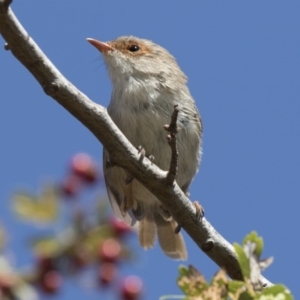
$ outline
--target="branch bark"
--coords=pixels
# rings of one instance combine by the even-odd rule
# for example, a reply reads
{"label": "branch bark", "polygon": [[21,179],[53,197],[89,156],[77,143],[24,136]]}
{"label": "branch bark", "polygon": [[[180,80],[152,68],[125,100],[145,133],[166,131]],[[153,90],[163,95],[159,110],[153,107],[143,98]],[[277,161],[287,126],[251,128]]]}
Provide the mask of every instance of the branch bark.
{"label": "branch bark", "polygon": [[[195,208],[176,183],[171,186],[167,184],[167,172],[163,171],[145,157],[143,161],[139,159],[140,155],[136,149],[126,138],[113,122],[109,116],[105,108],[93,102],[66,79],[51,62],[24,29],[9,7],[10,0],[0,0],[0,32],[7,43],[4,49],[9,49],[14,56],[22,63],[37,80],[46,94],[50,96],[60,104],[93,133],[109,152],[112,159],[117,165],[123,168],[144,185],[166,206],[176,220],[191,237],[201,250],[213,260],[216,264],[225,269],[231,279],[242,280],[242,274],[232,245],[219,234],[205,218],[201,220],[197,217]],[[273,285],[261,275],[261,281],[264,287]]]}

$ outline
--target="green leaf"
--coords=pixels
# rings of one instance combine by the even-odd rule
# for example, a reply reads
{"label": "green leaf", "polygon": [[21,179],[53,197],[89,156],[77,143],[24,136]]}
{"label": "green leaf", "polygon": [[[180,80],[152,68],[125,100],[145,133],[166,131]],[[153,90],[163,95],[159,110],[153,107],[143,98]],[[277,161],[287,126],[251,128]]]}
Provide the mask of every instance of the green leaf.
{"label": "green leaf", "polygon": [[233,280],[228,282],[228,286],[229,292],[233,293],[234,294],[238,291],[244,286],[244,282],[243,281],[239,281]]}
{"label": "green leaf", "polygon": [[278,284],[271,287],[267,288],[261,293],[257,299],[260,300],[283,300],[293,300],[293,297],[291,293],[284,285]]}
{"label": "green leaf", "polygon": [[16,214],[20,217],[28,221],[39,222],[45,223],[46,222],[52,222],[57,218],[58,214],[58,197],[56,189],[52,187],[47,187],[39,197],[37,197],[28,193],[16,193],[13,198],[14,202],[13,203],[13,209]]}
{"label": "green leaf", "polygon": [[227,299],[228,291],[228,285],[227,287],[228,282],[228,278],[226,273],[224,269],[220,269],[213,277],[208,288],[202,294],[203,298],[206,299]]}
{"label": "green leaf", "polygon": [[45,257],[51,257],[60,253],[61,251],[61,247],[57,239],[53,238],[54,237],[50,237],[48,238],[44,238],[36,239],[33,243],[33,247],[35,252],[38,256]]}
{"label": "green leaf", "polygon": [[101,225],[103,226],[98,226],[88,231],[84,238],[82,239],[81,243],[84,245],[88,252],[94,253],[96,256],[99,246],[103,241],[112,236],[111,227],[108,225]]}
{"label": "green leaf", "polygon": [[254,297],[250,295],[249,292],[245,291],[246,292],[242,292],[239,297],[238,300],[253,300],[256,298],[252,298]]}
{"label": "green leaf", "polygon": [[253,231],[245,237],[243,241],[243,245],[247,243],[248,241],[256,244],[256,247],[254,253],[258,256],[256,257],[260,257],[260,256],[263,250],[264,245],[263,242],[263,238],[258,236],[258,234],[254,231]]}
{"label": "green leaf", "polygon": [[200,295],[202,291],[206,289],[208,286],[205,279],[201,273],[195,268],[191,265],[188,268],[180,266],[179,271],[180,275],[177,279],[177,283],[178,285],[185,295],[191,296],[195,296]]}
{"label": "green leaf", "polygon": [[239,264],[241,268],[242,273],[244,277],[249,279],[250,277],[250,267],[249,260],[246,255],[243,249],[239,244],[235,243],[234,242],[233,246],[236,252]]}
{"label": "green leaf", "polygon": [[179,268],[179,276],[187,276],[188,272],[188,268],[186,266],[182,265],[180,265]]}

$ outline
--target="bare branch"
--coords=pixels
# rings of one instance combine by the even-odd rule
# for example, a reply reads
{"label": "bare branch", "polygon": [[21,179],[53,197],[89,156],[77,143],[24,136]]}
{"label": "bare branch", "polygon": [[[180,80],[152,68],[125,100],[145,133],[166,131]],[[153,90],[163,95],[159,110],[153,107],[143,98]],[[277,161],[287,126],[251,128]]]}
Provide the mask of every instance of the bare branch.
{"label": "bare branch", "polygon": [[[0,31],[12,54],[24,65],[40,84],[44,91],[66,109],[95,135],[108,151],[113,162],[124,169],[135,178],[147,187],[168,209],[177,222],[182,226],[200,248],[205,253],[221,267],[225,269],[231,278],[241,280],[242,276],[235,253],[231,244],[224,239],[210,224],[205,218],[200,221],[196,214],[195,208],[175,182],[172,186],[166,184],[167,180],[167,172],[162,171],[153,163],[145,157],[142,161],[138,152],[129,142],[109,117],[105,108],[93,102],[66,79],[49,60],[21,25],[9,7],[9,0],[0,0]],[[272,284],[262,276],[261,281],[264,286],[268,286]]]}

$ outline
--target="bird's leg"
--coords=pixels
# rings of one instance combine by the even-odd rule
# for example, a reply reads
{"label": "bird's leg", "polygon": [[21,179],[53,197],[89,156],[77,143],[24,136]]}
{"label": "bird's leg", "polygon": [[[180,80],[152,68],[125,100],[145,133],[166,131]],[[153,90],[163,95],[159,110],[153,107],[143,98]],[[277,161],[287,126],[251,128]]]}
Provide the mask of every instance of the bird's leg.
{"label": "bird's leg", "polygon": [[201,221],[205,214],[204,208],[203,207],[198,201],[194,201],[193,204],[196,209],[196,214],[197,218]]}
{"label": "bird's leg", "polygon": [[146,152],[145,147],[144,149],[141,145],[137,147],[138,152],[140,155],[140,160],[143,160],[144,157],[146,157],[153,163],[155,158],[152,154],[148,155],[146,155]]}
{"label": "bird's leg", "polygon": [[140,145],[139,147],[138,145],[137,151],[138,149],[138,154],[140,154],[140,161],[142,161],[145,156],[146,152],[146,150]]}
{"label": "bird's leg", "polygon": [[[140,155],[140,160],[143,160],[144,156],[145,158],[146,153],[145,149],[141,146],[138,146],[137,148],[138,152]],[[132,175],[128,174],[127,175],[127,176],[125,180],[125,185],[126,185],[130,184],[133,180],[134,178]],[[149,155],[148,159],[152,162],[154,161],[154,157],[153,155]]]}
{"label": "bird's leg", "polygon": [[[194,201],[193,204],[196,210],[196,215],[197,219],[201,221],[204,216],[204,209],[202,205],[200,205],[198,201]],[[178,224],[174,231],[176,235],[177,234],[180,232],[182,226]]]}

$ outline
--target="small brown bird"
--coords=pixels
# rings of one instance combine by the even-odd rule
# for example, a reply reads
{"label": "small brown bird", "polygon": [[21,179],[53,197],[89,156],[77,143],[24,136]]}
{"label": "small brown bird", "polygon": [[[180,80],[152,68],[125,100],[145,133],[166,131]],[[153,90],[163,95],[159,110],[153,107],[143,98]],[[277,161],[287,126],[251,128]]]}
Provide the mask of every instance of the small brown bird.
{"label": "small brown bird", "polygon": [[[178,162],[178,169],[176,181],[186,194],[199,166],[201,155],[202,131],[202,123],[194,101],[186,84],[188,79],[181,70],[173,56],[165,49],[151,41],[130,36],[125,36],[106,43],[91,39],[86,39],[102,53],[113,87],[111,99],[108,109],[109,114],[114,122],[134,146],[142,146],[148,155],[153,155],[155,159],[155,164],[163,170],[169,170],[171,156],[171,152],[163,125],[170,123],[175,104],[179,106],[178,125],[180,130],[177,136],[177,143],[179,155]],[[109,154],[104,148],[104,174],[109,198],[113,209],[116,215],[132,225],[139,220],[139,241],[144,250],[154,247],[156,234],[161,247],[165,254],[174,259],[187,260],[187,252],[181,233],[174,232],[177,225],[168,211],[152,193],[140,183],[134,179],[123,169],[118,166],[107,168],[105,163],[110,162]]]}

